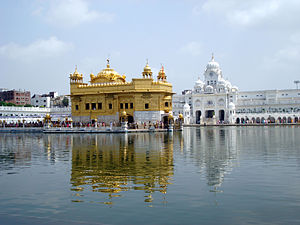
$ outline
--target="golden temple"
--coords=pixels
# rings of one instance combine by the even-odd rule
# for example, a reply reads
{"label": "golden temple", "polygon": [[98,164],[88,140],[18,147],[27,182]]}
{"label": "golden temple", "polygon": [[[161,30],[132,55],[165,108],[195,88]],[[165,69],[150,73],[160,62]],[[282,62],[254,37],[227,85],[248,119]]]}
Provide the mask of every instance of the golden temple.
{"label": "golden temple", "polygon": [[152,76],[152,71],[147,61],[147,63],[143,70],[141,78],[133,78],[131,82],[126,82],[126,76],[120,74],[110,67],[110,63],[108,59],[106,67],[96,75],[90,73],[90,80],[89,84],[83,82],[83,75],[78,73],[77,66],[73,74],[70,74],[70,93],[72,105],[72,117],[74,122],[92,122],[96,119],[100,122],[119,122],[123,111],[125,111],[128,118],[128,122],[156,122],[166,120],[169,114],[172,110],[172,84],[167,82],[164,67],[162,66],[155,81]]}

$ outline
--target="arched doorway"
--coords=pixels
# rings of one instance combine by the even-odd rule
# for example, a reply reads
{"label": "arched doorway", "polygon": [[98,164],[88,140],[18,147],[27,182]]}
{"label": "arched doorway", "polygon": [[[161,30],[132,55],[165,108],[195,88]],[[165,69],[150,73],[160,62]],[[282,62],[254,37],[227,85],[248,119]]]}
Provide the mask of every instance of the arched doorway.
{"label": "arched doorway", "polygon": [[278,119],[278,123],[282,123],[282,121],[281,117],[278,117],[277,121]]}
{"label": "arched doorway", "polygon": [[127,118],[128,122],[129,123],[133,123],[134,121],[134,117],[130,115],[129,114]]}
{"label": "arched doorway", "polygon": [[298,117],[295,117],[294,121],[296,122],[294,123],[298,123]]}
{"label": "arched doorway", "polygon": [[261,122],[259,117],[256,118],[256,123],[260,123]]}
{"label": "arched doorway", "polygon": [[253,124],[254,122],[255,124],[255,120],[256,121],[254,117],[253,116],[251,120]]}
{"label": "arched doorway", "polygon": [[225,111],[223,110],[219,110],[219,119],[222,123],[224,121],[225,117]]}
{"label": "arched doorway", "polygon": [[202,111],[198,110],[196,112],[196,124],[200,124],[201,120],[200,122],[201,112]]}
{"label": "arched doorway", "polygon": [[290,117],[288,117],[288,123],[292,123],[292,118]]}
{"label": "arched doorway", "polygon": [[275,123],[275,118],[273,117],[269,117],[270,124],[271,123]]}
{"label": "arched doorway", "polygon": [[261,118],[261,123],[266,123],[266,122],[264,117]]}
{"label": "arched doorway", "polygon": [[283,117],[283,123],[286,123],[287,121],[286,117]]}
{"label": "arched doorway", "polygon": [[241,118],[241,123],[244,124],[245,123],[245,119],[243,118]]}
{"label": "arched doorway", "polygon": [[162,120],[164,125],[164,128],[168,128],[168,116],[164,116]]}
{"label": "arched doorway", "polygon": [[236,124],[239,124],[240,122],[240,118],[237,118],[236,120]]}
{"label": "arched doorway", "polygon": [[205,113],[205,117],[208,118],[213,118],[214,114],[215,116],[215,111],[213,110],[207,110]]}

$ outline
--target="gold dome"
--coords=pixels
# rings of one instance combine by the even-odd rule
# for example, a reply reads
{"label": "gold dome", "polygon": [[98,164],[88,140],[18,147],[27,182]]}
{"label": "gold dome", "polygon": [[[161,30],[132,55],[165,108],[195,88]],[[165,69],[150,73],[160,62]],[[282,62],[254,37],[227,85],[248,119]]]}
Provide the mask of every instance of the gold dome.
{"label": "gold dome", "polygon": [[124,75],[122,76],[115,71],[114,69],[110,68],[109,59],[107,61],[107,67],[101,71],[95,76],[92,73],[91,76],[91,83],[99,83],[116,82],[120,82],[124,83],[127,81],[125,80],[126,76]]}
{"label": "gold dome", "polygon": [[169,114],[168,118],[171,119],[173,119],[173,115],[171,114]]}
{"label": "gold dome", "polygon": [[144,66],[144,71],[142,72],[143,78],[152,78],[152,72],[151,68],[148,63],[148,59],[145,68]]}
{"label": "gold dome", "polygon": [[183,119],[183,114],[179,114],[179,119]]}
{"label": "gold dome", "polygon": [[151,69],[151,68],[148,64],[148,62],[144,68],[144,72],[152,72]]}
{"label": "gold dome", "polygon": [[120,114],[124,117],[127,115],[126,111],[124,111]]}

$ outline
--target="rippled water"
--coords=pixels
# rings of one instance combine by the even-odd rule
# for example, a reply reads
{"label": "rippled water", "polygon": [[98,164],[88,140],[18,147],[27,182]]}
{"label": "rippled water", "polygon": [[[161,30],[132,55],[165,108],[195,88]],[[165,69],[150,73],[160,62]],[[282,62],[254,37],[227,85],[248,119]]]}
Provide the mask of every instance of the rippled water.
{"label": "rippled water", "polygon": [[300,224],[300,127],[219,127],[185,128],[184,132],[166,133],[115,134],[0,134],[0,224],[208,224]]}

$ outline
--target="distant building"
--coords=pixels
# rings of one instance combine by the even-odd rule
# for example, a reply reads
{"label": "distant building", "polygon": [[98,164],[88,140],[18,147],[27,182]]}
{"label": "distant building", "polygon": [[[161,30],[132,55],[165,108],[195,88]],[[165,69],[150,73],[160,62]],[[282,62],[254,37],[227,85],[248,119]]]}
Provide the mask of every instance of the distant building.
{"label": "distant building", "polygon": [[0,92],[8,91],[10,89],[4,88],[0,88]]}
{"label": "distant building", "polygon": [[70,97],[65,95],[61,95],[59,96],[57,92],[52,91],[47,94],[38,95],[38,94],[33,95],[31,99],[31,105],[37,107],[44,107],[48,108],[53,107],[69,107],[70,105]]}
{"label": "distant building", "polygon": [[71,106],[70,101],[70,96],[64,95],[60,95],[58,96],[57,96],[51,99],[51,107],[67,107]]}
{"label": "distant building", "polygon": [[50,106],[50,96],[46,95],[38,95],[36,94],[32,96],[31,101],[31,105],[37,107],[44,107],[49,108]]}
{"label": "distant building", "polygon": [[7,123],[15,123],[19,121],[34,122],[43,121],[43,120],[47,113],[50,114],[52,122],[53,121],[64,121],[66,117],[69,118],[71,117],[71,109],[70,107],[58,108],[50,108],[42,107],[44,108],[36,107],[24,107],[4,106],[0,106],[0,123],[5,121]]}
{"label": "distant building", "polygon": [[199,78],[195,83],[193,91],[183,91],[181,95],[173,95],[173,102],[174,115],[176,116],[180,113],[185,114],[190,116],[188,122],[197,124],[238,123],[285,123],[300,122],[300,90],[296,89],[278,90],[239,91],[237,87],[232,85],[229,81],[225,79],[218,63],[213,58],[209,61],[204,72],[204,82]]}
{"label": "distant building", "polygon": [[4,91],[0,92],[0,101],[3,101],[8,103],[12,103],[18,105],[23,105],[30,104],[31,102],[30,95],[30,91],[12,90],[8,90],[10,91]]}

